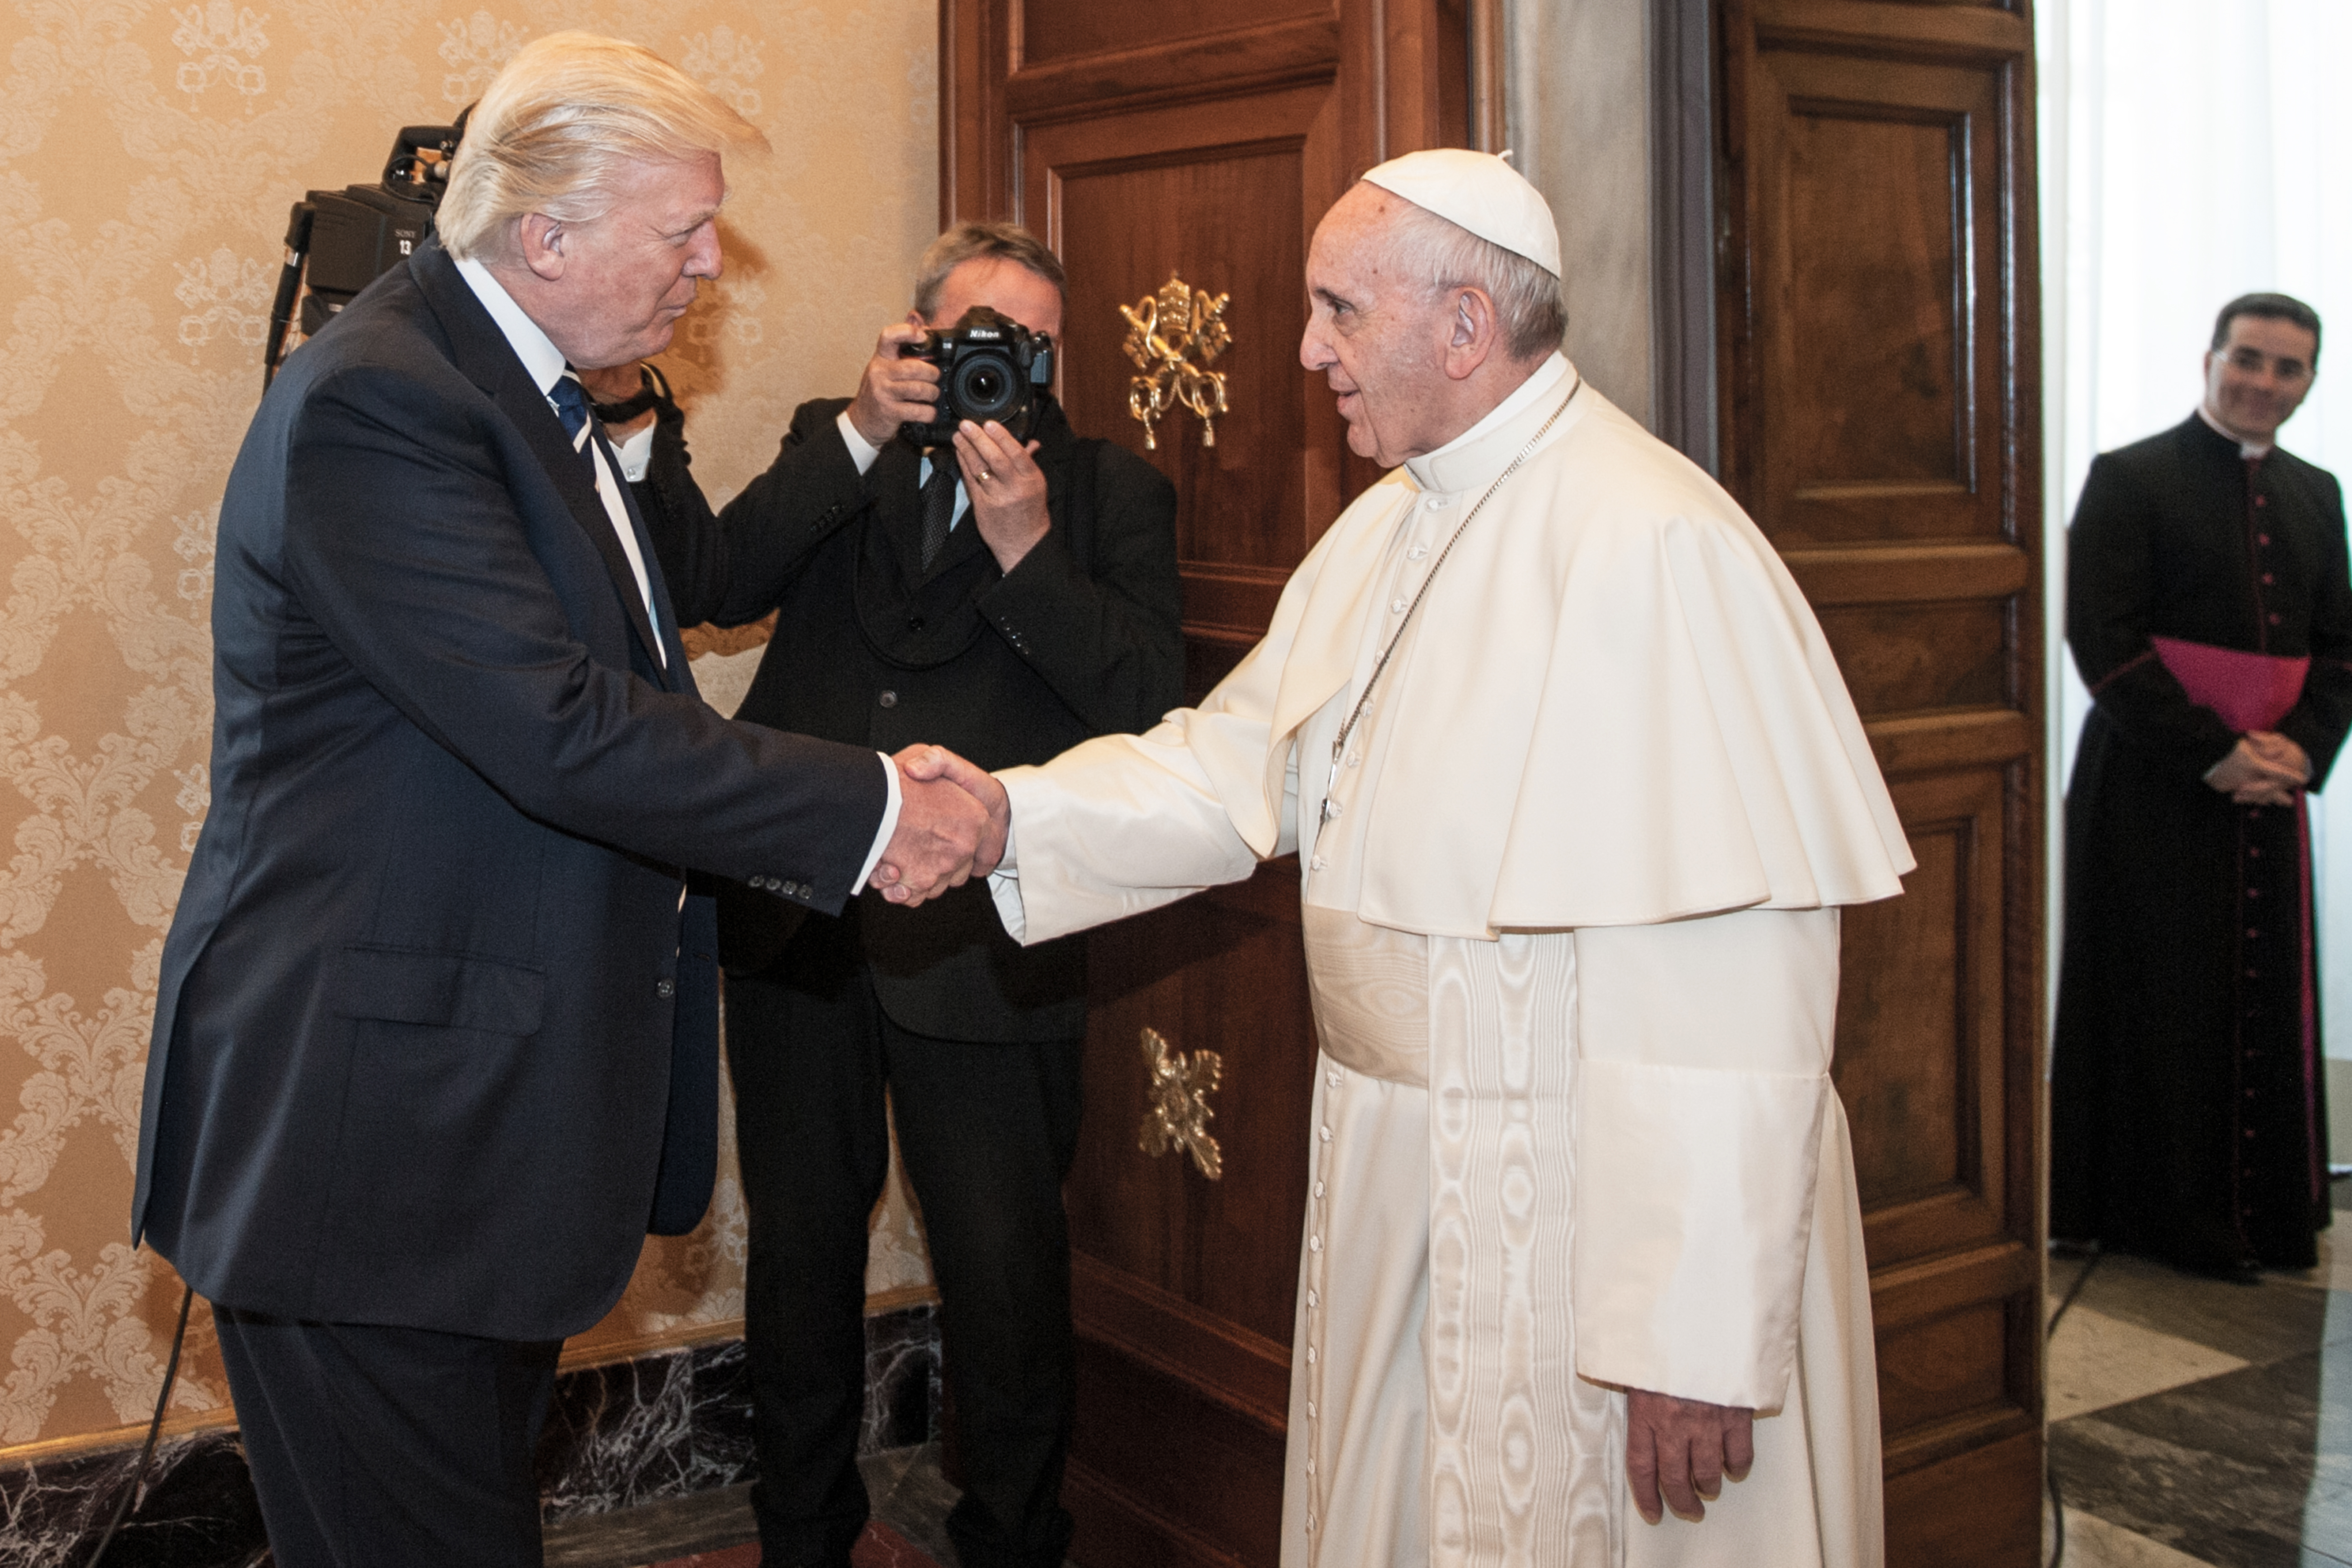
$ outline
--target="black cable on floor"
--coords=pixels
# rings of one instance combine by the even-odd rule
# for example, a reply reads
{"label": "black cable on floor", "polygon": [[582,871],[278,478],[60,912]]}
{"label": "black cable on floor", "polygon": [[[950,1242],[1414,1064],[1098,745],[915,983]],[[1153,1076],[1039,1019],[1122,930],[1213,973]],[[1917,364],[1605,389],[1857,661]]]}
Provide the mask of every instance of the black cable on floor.
{"label": "black cable on floor", "polygon": [[[2045,1444],[2045,1480],[2052,1505],[2053,1537],[2053,1552],[2046,1568],[2063,1568],[2065,1548],[2065,1531],[2063,1504],[2054,1461]],[[2080,1295],[2104,1254],[2096,1241],[2092,1243],[2084,1267],[2070,1286],[2045,1328],[2045,1345],[2053,1338],[2060,1321]]]}
{"label": "black cable on floor", "polygon": [[2045,1327],[2045,1343],[2053,1337],[2060,1321],[2082,1292],[2104,1255],[2098,1243],[2094,1242],[2089,1245],[2089,1252],[2084,1268],[2071,1285]]}
{"label": "black cable on floor", "polygon": [[2064,1515],[2058,1478],[2054,1465],[2048,1462],[2045,1456],[2045,1477],[2052,1505],[2054,1535],[2053,1552],[2047,1568],[2063,1568],[2065,1548]]}
{"label": "black cable on floor", "polygon": [[114,1513],[84,1568],[97,1568],[140,1493],[147,1468],[158,1444],[161,1426],[176,1376],[193,1300],[193,1286],[185,1287],[165,1373],[147,1436],[133,1472]]}

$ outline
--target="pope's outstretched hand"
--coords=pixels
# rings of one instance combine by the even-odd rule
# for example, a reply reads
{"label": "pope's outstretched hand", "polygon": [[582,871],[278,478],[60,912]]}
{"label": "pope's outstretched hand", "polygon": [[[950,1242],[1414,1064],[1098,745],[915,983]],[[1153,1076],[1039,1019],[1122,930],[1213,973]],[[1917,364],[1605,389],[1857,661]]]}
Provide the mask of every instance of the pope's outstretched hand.
{"label": "pope's outstretched hand", "polygon": [[919,743],[899,752],[893,759],[899,769],[902,798],[899,819],[872,880],[891,902],[914,905],[974,876],[987,877],[1002,859],[1009,828],[1009,801],[1002,785],[990,774],[946,748]]}

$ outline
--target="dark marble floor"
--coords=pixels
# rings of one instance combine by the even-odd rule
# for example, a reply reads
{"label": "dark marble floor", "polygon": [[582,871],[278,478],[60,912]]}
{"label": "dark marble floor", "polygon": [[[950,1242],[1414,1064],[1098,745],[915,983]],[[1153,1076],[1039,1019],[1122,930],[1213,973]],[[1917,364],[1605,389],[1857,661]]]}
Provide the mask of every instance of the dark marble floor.
{"label": "dark marble floor", "polygon": [[[748,1484],[551,1525],[544,1533],[547,1568],[635,1568],[755,1541]],[[957,1559],[944,1534],[944,1521],[961,1494],[941,1474],[937,1443],[874,1452],[859,1460],[875,1516],[946,1568],[955,1568]]]}
{"label": "dark marble floor", "polygon": [[[2051,1341],[2048,1375],[2051,1462],[2063,1500],[2067,1530],[2065,1568],[2352,1568],[2352,1183],[2336,1184],[2337,1231],[2323,1240],[2321,1267],[2306,1273],[2271,1272],[2251,1286],[2194,1279],[2142,1259],[2109,1256],[2100,1261]],[[2080,1261],[2053,1262],[2049,1285],[2053,1310],[2084,1267]]]}

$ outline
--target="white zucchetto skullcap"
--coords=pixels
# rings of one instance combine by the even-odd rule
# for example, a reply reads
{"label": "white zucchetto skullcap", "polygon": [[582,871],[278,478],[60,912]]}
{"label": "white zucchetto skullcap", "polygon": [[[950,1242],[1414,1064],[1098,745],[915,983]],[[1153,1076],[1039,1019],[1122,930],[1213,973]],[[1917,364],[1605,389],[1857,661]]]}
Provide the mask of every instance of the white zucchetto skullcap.
{"label": "white zucchetto skullcap", "polygon": [[1540,192],[1500,157],[1489,153],[1456,149],[1435,149],[1412,153],[1376,166],[1362,178],[1499,247],[1531,260],[1558,278],[1561,267],[1558,230],[1551,212]]}

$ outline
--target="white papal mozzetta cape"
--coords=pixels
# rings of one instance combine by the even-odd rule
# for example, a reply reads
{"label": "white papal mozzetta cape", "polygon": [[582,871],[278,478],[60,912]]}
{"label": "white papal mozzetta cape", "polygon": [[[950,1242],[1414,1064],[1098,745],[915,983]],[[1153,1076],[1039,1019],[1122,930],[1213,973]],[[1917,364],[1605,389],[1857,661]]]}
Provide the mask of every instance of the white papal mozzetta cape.
{"label": "white papal mozzetta cape", "polygon": [[[1320,540],[1285,589],[1266,637],[1205,700],[1141,736],[1094,740],[1040,767],[1008,771],[1017,858],[993,879],[998,908],[1016,937],[1036,942],[1151,908],[1299,852],[1308,964],[1321,1037],[1294,1357],[1284,1529],[1284,1568],[1537,1564],[1876,1565],[1882,1556],[1877,1422],[1866,1274],[1845,1119],[1829,1081],[1841,905],[1894,896],[1912,860],[1858,721],[1811,611],[1765,540],[1718,486],[1595,394],[1557,355],[1474,429],[1372,486]],[[1699,1522],[1644,1526],[1631,1509],[1622,1473],[1625,1388],[1758,1408],[1756,1468]],[[1410,622],[1403,614],[1465,517],[1562,405],[1551,428],[1464,532]],[[1406,635],[1341,758],[1332,742],[1399,624]]]}

